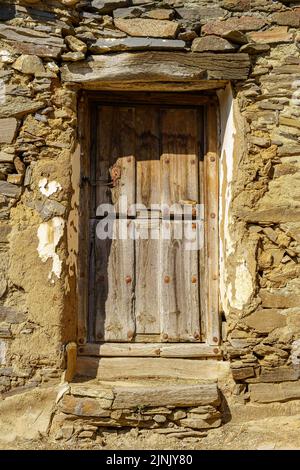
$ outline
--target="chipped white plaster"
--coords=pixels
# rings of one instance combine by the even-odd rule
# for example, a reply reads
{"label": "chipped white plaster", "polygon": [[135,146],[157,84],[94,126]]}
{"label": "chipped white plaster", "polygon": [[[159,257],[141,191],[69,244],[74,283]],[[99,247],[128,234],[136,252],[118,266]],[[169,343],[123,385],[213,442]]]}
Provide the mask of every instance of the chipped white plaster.
{"label": "chipped white plaster", "polygon": [[227,294],[230,304],[234,309],[242,310],[247,303],[250,299],[253,292],[253,281],[252,276],[247,266],[245,261],[236,266],[236,271],[234,283],[234,289],[230,282],[229,287]]}
{"label": "chipped white plaster", "polygon": [[47,222],[42,223],[39,227],[37,232],[39,243],[37,250],[42,261],[45,262],[50,258],[52,258],[52,268],[49,274],[48,278],[51,279],[53,273],[58,278],[60,278],[62,267],[62,262],[56,252],[56,248],[59,242],[63,235],[65,222],[61,217],[55,217]]}
{"label": "chipped white plaster", "polygon": [[0,340],[0,365],[5,365],[6,361],[7,344],[6,343],[4,340]]}
{"label": "chipped white plaster", "polygon": [[39,185],[40,192],[47,197],[49,197],[50,196],[56,192],[61,190],[62,189],[61,184],[55,181],[50,181],[48,184],[47,178],[43,178],[39,181],[38,185]]}
{"label": "chipped white plaster", "polygon": [[232,198],[232,192],[234,143],[236,132],[234,121],[233,108],[233,97],[231,87],[229,84],[225,89],[218,92],[220,112],[220,119],[221,141],[219,182],[220,186],[219,212],[220,242],[219,250],[220,254],[220,294],[221,302],[226,315],[228,312],[228,303],[231,289],[228,285],[227,279],[226,258],[234,252],[234,243],[229,229],[231,222],[230,206]]}

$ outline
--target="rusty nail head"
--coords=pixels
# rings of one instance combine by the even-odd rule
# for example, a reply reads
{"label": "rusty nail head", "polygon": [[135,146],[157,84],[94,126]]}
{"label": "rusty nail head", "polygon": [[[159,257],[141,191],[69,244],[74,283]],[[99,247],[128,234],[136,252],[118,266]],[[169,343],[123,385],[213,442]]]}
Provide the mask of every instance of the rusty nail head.
{"label": "rusty nail head", "polygon": [[131,157],[128,157],[127,160],[127,162],[131,162]]}
{"label": "rusty nail head", "polygon": [[213,220],[216,216],[216,214],[215,213],[211,213],[210,215]]}
{"label": "rusty nail head", "polygon": [[163,334],[163,339],[168,339],[168,334],[164,333],[166,334]]}
{"label": "rusty nail head", "polygon": [[133,338],[133,334],[134,336],[133,331],[129,330],[127,333],[127,338],[129,339]]}
{"label": "rusty nail head", "polygon": [[193,207],[192,210],[192,216],[196,216],[197,215],[197,211],[195,207]]}
{"label": "rusty nail head", "polygon": [[84,344],[84,339],[83,338],[79,338],[78,342],[81,344]]}
{"label": "rusty nail head", "polygon": [[196,276],[192,276],[192,283],[196,283],[197,281],[197,277]]}
{"label": "rusty nail head", "polygon": [[133,279],[129,276],[126,276],[125,281],[127,284],[130,284],[132,280]]}
{"label": "rusty nail head", "polygon": [[196,162],[194,158],[192,161],[191,159],[191,163],[193,166]]}
{"label": "rusty nail head", "polygon": [[213,280],[217,280],[218,278],[218,276],[217,275],[213,275]]}
{"label": "rusty nail head", "polygon": [[165,276],[164,278],[164,282],[167,283],[171,282],[170,281],[170,277],[169,276]]}
{"label": "rusty nail head", "polygon": [[213,351],[216,355],[217,354],[219,353],[219,349],[218,348],[214,348]]}
{"label": "rusty nail head", "polygon": [[210,157],[210,161],[213,162],[215,162],[215,157],[211,156],[213,157]]}
{"label": "rusty nail head", "polygon": [[167,164],[170,162],[169,158],[166,158],[165,161],[166,165]]}
{"label": "rusty nail head", "polygon": [[192,229],[195,230],[196,230],[197,224],[196,223],[192,223]]}
{"label": "rusty nail head", "polygon": [[217,337],[213,337],[213,340],[214,342],[218,342],[218,338]]}
{"label": "rusty nail head", "polygon": [[200,337],[199,333],[197,332],[194,333],[194,338],[197,339],[201,338]]}

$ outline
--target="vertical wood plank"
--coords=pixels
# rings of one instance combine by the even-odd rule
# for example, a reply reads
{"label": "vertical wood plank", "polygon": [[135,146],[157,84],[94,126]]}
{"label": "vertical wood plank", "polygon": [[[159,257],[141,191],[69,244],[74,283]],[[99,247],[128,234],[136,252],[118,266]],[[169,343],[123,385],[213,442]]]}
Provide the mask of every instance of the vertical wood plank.
{"label": "vertical wood plank", "polygon": [[[161,337],[162,341],[200,341],[199,295],[198,251],[188,249],[190,241],[186,237],[185,227],[183,221],[170,221],[162,220],[160,249],[161,267],[160,276],[161,286],[160,291],[161,313]],[[192,233],[192,221],[184,223],[190,226],[190,233]]]}
{"label": "vertical wood plank", "polygon": [[[89,274],[89,254],[90,250],[89,231],[89,218],[91,198],[90,189],[88,185],[82,183],[80,190],[79,209],[79,231],[78,235],[79,249],[78,276],[78,308],[77,331],[77,339],[79,344],[83,344],[86,342],[88,333],[88,311],[89,305],[88,298],[89,294],[86,280]],[[91,161],[90,157],[91,143],[91,136],[90,125],[92,113],[87,96],[84,92],[79,100],[79,134],[80,148],[78,148],[78,158],[80,158],[80,176],[82,182],[90,175],[90,167]]]}
{"label": "vertical wood plank", "polygon": [[110,250],[108,257],[108,289],[107,298],[105,306],[105,313],[104,340],[109,341],[130,341],[134,338],[135,330],[134,305],[134,287],[135,283],[134,262],[134,239],[125,233],[134,229],[133,221],[126,219],[117,219],[114,223],[114,238],[111,243]]}
{"label": "vertical wood plank", "polygon": [[140,106],[136,108],[136,163],[137,167],[136,172],[136,200],[138,204],[143,204],[149,209],[151,204],[160,204],[160,166],[159,143],[159,117],[158,108],[153,106]]}
{"label": "vertical wood plank", "polygon": [[96,169],[96,207],[104,203],[112,203],[115,207],[116,212],[125,216],[130,215],[134,215],[134,212],[129,214],[119,202],[122,197],[127,199],[128,206],[135,203],[135,107],[116,107],[102,106],[99,111],[98,145]]}
{"label": "vertical wood plank", "polygon": [[218,259],[219,255],[218,248],[218,159],[218,143],[217,110],[215,104],[209,104],[207,107],[207,150],[205,157],[206,196],[205,211],[207,223],[206,234],[207,280],[208,278],[207,301],[207,343],[213,345],[219,345],[220,339],[219,297],[218,288],[219,270]]}
{"label": "vertical wood plank", "polygon": [[197,114],[195,109],[163,109],[160,111],[161,117],[162,146],[161,165],[161,202],[169,205],[177,204],[181,201],[199,201],[198,175]]}
{"label": "vertical wood plank", "polygon": [[159,235],[160,223],[159,219],[154,220],[148,219],[135,219],[136,232],[140,237],[135,241],[136,247],[136,280],[135,293],[136,301],[135,305],[136,323],[136,332],[139,334],[160,334],[160,313],[159,290],[159,274],[160,268],[159,245]]}

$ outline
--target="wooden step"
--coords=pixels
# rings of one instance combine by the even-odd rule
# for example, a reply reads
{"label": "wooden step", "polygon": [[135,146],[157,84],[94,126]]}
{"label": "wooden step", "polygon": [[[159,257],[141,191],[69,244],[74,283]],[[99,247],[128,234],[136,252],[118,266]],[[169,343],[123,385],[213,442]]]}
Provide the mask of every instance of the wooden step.
{"label": "wooden step", "polygon": [[138,357],[116,358],[80,356],[77,359],[77,376],[96,378],[102,381],[134,380],[155,379],[162,379],[172,381],[191,381],[193,384],[207,382],[215,382],[225,377],[229,372],[229,364],[223,361],[209,360],[162,358],[161,357],[155,358],[142,358]]}

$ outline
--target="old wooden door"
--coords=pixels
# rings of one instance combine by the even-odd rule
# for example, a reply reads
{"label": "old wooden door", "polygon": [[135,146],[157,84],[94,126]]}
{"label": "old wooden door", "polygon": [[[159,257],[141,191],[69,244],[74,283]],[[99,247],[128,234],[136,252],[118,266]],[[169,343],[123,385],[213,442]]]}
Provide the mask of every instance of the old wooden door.
{"label": "old wooden door", "polygon": [[[104,103],[97,106],[92,125],[92,136],[94,148],[94,165],[91,171],[92,205],[90,221],[91,237],[89,293],[89,342],[204,342],[203,313],[205,306],[201,285],[207,274],[204,267],[204,246],[200,239],[203,226],[203,214],[196,205],[202,203],[204,194],[203,167],[204,140],[203,133],[203,107],[192,105],[168,105],[156,104],[151,102],[146,104],[136,103]],[[188,220],[183,220],[182,211],[185,207],[189,214]],[[111,235],[106,238],[102,231],[108,230]],[[108,220],[107,216],[113,207],[114,213]]]}

